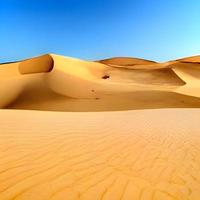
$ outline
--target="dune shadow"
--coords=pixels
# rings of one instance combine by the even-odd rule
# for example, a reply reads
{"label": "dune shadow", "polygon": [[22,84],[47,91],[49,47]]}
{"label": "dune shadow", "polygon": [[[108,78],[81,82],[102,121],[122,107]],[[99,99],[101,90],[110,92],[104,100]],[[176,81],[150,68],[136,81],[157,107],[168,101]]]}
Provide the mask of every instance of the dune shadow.
{"label": "dune shadow", "polygon": [[53,68],[54,64],[54,60],[53,59],[50,55],[46,54],[47,55],[44,55],[37,57],[25,60],[21,62],[20,61],[19,68],[19,72],[22,74],[31,74],[35,73],[50,72]]}

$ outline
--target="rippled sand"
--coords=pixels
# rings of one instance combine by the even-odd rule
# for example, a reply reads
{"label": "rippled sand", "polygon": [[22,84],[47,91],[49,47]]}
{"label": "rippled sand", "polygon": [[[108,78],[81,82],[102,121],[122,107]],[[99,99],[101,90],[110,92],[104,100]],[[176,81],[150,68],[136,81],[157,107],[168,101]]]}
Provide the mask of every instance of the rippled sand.
{"label": "rippled sand", "polygon": [[88,113],[72,113],[8,110],[4,110],[0,111],[1,122],[0,145],[0,200],[14,199],[19,200],[44,200],[48,199],[57,200],[74,200],[79,199],[94,200],[99,199],[108,200],[112,199],[135,200],[147,199],[162,200],[175,199],[184,200],[188,199],[193,200],[199,199],[200,195],[200,137],[199,133],[200,127],[199,121],[200,111],[195,109],[162,109],[158,110],[149,110],[114,112]]}

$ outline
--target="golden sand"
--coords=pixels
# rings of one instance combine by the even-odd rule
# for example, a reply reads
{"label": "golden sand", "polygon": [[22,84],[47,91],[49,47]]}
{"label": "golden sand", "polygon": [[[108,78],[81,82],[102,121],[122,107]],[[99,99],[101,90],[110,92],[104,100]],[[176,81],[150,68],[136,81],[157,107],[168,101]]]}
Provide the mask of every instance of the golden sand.
{"label": "golden sand", "polygon": [[92,62],[51,54],[46,55],[17,62],[0,65],[0,200],[139,200],[200,200],[200,109],[200,68],[199,56],[192,57],[161,63],[133,58],[115,58]]}
{"label": "golden sand", "polygon": [[0,199],[3,200],[13,199],[18,200],[71,200],[81,199],[88,200],[94,200],[98,199],[107,200],[113,199],[118,200],[152,200],[198,200],[200,196],[200,138],[199,134],[200,126],[199,121],[200,111],[196,109],[161,109],[159,110],[143,110],[137,111],[78,113],[28,111],[12,110],[4,110],[0,111],[1,122],[0,145]]}
{"label": "golden sand", "polygon": [[[200,85],[198,55],[194,64],[195,57],[192,62],[186,63],[180,60],[163,63],[159,63],[138,59],[125,58],[108,59],[108,63],[112,63],[116,66],[112,66],[98,62],[92,62],[51,54],[19,62],[7,64],[2,64],[0,70],[0,93],[2,97],[0,100],[0,107],[2,108],[11,106],[11,108],[23,108],[31,109],[32,104],[34,110],[36,106],[40,111],[44,108],[36,105],[54,101],[54,105],[49,103],[49,110],[62,110],[63,104],[63,111],[67,111],[65,104],[72,102],[72,104],[82,105],[82,103],[97,105],[92,108],[89,105],[88,111],[117,110],[141,109],[142,108],[199,107]],[[40,100],[43,98],[43,102],[33,101],[38,95],[37,91],[44,95]],[[109,106],[112,101],[115,107]],[[84,111],[88,110],[86,106]],[[74,102],[71,98],[75,98]],[[120,106],[121,102],[124,105]],[[132,61],[133,65],[130,64]],[[56,98],[60,101],[55,100]]]}
{"label": "golden sand", "polygon": [[22,74],[41,73],[44,72],[50,72],[53,68],[54,63],[53,58],[49,55],[44,55],[34,58],[25,60],[19,63],[19,72]]}

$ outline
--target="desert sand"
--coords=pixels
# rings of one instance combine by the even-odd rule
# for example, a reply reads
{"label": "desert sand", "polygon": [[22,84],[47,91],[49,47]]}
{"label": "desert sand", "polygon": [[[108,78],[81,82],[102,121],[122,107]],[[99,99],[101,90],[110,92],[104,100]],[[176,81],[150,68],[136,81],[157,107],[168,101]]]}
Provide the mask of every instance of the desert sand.
{"label": "desert sand", "polygon": [[143,59],[119,57],[95,61],[85,61],[78,59],[51,54],[40,56],[16,62],[0,64],[0,194],[0,200],[75,200],[79,199],[88,200],[177,200],[200,200],[200,195],[200,97],[200,57],[196,56],[160,63]]}

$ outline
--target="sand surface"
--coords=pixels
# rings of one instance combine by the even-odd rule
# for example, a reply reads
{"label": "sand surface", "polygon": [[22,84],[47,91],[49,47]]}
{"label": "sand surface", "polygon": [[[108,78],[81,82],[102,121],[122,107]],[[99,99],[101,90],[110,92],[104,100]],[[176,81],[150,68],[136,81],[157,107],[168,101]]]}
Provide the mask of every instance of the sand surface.
{"label": "sand surface", "polygon": [[196,56],[160,63],[143,59],[119,57],[92,62],[53,54],[48,54],[42,56],[11,63],[0,64],[0,200],[131,200],[200,200],[200,194],[200,95],[200,57]]}
{"label": "sand surface", "polygon": [[200,114],[200,110],[194,109],[160,109],[158,110],[143,110],[137,111],[78,113],[28,111],[12,110],[4,110],[0,111],[1,126],[0,141],[0,199],[3,200],[13,199],[18,200],[45,200],[49,199],[54,200],[74,200],[78,199],[93,200],[108,200],[113,199],[118,200],[145,200],[149,199],[160,200],[198,200],[200,196],[200,137],[199,133],[200,127],[199,120]]}

